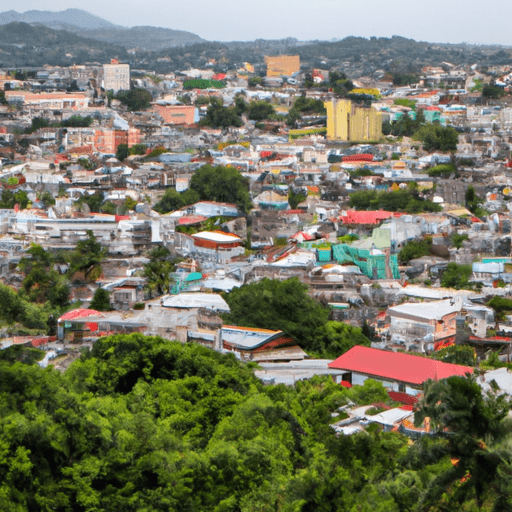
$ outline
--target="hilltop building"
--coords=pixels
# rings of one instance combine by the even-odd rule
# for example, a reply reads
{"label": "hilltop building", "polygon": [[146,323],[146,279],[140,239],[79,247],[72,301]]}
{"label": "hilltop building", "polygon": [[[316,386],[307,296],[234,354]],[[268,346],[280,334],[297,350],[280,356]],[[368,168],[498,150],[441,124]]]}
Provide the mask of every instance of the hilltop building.
{"label": "hilltop building", "polygon": [[336,100],[332,100],[323,104],[327,110],[327,138],[336,140],[356,142],[375,141],[379,140],[382,134],[382,121],[381,114],[373,107],[356,106],[352,101],[344,99]]}

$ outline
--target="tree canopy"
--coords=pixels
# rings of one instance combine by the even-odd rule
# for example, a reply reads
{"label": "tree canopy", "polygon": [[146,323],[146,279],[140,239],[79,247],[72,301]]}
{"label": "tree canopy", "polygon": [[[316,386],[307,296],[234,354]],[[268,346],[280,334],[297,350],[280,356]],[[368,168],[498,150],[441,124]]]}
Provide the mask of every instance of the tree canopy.
{"label": "tree canopy", "polygon": [[307,294],[307,286],[296,278],[283,281],[267,279],[237,288],[225,295],[225,299],[230,307],[230,313],[224,316],[225,322],[241,326],[263,328],[283,331],[292,337],[305,350],[333,358],[337,357],[356,344],[369,345],[369,340],[361,333],[361,329],[339,322],[328,322],[329,310]]}
{"label": "tree canopy", "polygon": [[166,512],[261,511],[438,512],[442,510],[508,510],[512,497],[510,421],[506,419],[509,401],[496,393],[485,395],[473,380],[459,377],[429,383],[416,418],[419,423],[428,415],[437,433],[412,441],[397,432],[385,432],[373,424],[364,433],[337,437],[329,425],[333,414],[349,403],[377,406],[388,398],[383,385],[368,378],[363,385],[346,389],[325,376],[297,382],[295,386],[261,385],[248,365],[197,344],[184,344],[138,334],[103,337],[64,373],[34,365],[42,353],[16,346],[0,352],[0,437],[3,449],[0,464],[0,503],[3,510],[39,512],[48,511]]}
{"label": "tree canopy", "polygon": [[248,182],[237,169],[220,165],[213,167],[210,165],[204,165],[195,172],[190,181],[190,189],[194,191],[198,194],[200,200],[204,200],[231,203],[236,204],[243,212],[247,213],[251,206]]}
{"label": "tree canopy", "polygon": [[458,132],[452,127],[444,127],[437,123],[426,124],[419,129],[413,136],[414,139],[422,142],[425,150],[430,151],[456,151],[458,140]]}
{"label": "tree canopy", "polygon": [[442,210],[441,206],[431,201],[420,196],[418,191],[411,188],[394,191],[386,191],[364,190],[351,193],[349,197],[351,207],[360,210],[367,210],[382,209],[388,211],[403,211],[409,213],[420,213],[424,211],[436,212]]}

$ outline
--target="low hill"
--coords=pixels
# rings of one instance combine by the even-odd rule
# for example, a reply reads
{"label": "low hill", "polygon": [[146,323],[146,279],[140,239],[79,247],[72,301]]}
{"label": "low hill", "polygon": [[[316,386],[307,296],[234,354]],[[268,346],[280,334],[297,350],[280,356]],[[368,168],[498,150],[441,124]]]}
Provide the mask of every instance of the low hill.
{"label": "low hill", "polygon": [[117,44],[129,49],[136,48],[147,50],[158,50],[171,47],[188,45],[205,42],[205,40],[190,32],[157,27],[145,26],[138,26],[130,28],[125,28],[119,27],[108,29],[98,29],[82,31],[81,33],[86,36],[92,38],[114,44]]}
{"label": "low hill", "polygon": [[107,63],[113,58],[128,60],[129,56],[125,48],[104,42],[82,37],[67,31],[55,30],[42,26],[36,26],[25,23],[15,22],[0,26],[0,67],[38,67],[46,64],[65,66],[90,62]]}

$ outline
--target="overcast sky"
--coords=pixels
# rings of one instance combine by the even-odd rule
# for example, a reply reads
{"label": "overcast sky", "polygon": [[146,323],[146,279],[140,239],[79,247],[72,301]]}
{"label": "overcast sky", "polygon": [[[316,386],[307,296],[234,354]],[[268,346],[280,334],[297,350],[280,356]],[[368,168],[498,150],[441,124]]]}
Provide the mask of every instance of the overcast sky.
{"label": "overcast sky", "polygon": [[512,0],[431,0],[427,2],[416,0],[254,0],[250,1],[244,0],[90,0],[83,2],[76,0],[0,0],[0,11],[14,10],[20,12],[35,9],[57,11],[73,7],[83,9],[114,23],[125,26],[150,25],[190,31],[208,40],[224,41],[235,40],[271,39],[293,37],[303,40],[318,39],[322,40],[341,39],[348,36],[387,37],[398,35],[423,41],[438,42],[512,45],[512,31],[509,26],[512,15]]}

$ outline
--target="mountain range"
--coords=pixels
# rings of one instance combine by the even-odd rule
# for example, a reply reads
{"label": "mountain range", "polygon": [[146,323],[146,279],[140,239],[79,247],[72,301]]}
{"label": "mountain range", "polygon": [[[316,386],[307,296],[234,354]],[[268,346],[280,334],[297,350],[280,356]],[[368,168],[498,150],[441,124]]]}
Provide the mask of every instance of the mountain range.
{"label": "mountain range", "polygon": [[182,46],[204,42],[205,40],[190,32],[165,28],[145,26],[140,26],[129,28],[114,24],[80,9],[69,9],[58,12],[33,10],[21,13],[11,10],[0,14],[0,26],[15,22],[20,22],[35,25],[40,25],[57,30],[65,30],[79,35],[83,37],[90,38],[121,46],[130,49],[157,50],[177,46]]}

